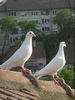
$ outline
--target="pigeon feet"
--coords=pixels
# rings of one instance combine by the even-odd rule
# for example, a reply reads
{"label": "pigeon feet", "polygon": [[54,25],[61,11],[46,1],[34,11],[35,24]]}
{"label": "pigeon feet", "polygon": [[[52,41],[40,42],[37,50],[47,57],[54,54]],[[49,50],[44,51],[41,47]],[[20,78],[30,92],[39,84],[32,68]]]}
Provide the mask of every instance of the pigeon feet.
{"label": "pigeon feet", "polygon": [[53,79],[54,83],[58,85],[60,85],[59,81],[54,78]]}
{"label": "pigeon feet", "polygon": [[24,73],[30,74],[30,73],[29,69],[24,68],[24,69],[21,70],[21,72],[26,72]]}

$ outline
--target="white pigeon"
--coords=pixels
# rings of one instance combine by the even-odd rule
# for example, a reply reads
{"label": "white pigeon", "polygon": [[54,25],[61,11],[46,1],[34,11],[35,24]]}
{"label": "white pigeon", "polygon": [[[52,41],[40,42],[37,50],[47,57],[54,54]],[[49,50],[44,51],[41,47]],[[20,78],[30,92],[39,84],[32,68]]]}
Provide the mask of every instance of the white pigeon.
{"label": "white pigeon", "polygon": [[58,79],[57,72],[63,68],[66,62],[64,52],[64,47],[66,47],[66,43],[64,42],[60,42],[59,49],[55,57],[50,61],[48,65],[47,65],[39,71],[34,74],[38,79],[43,76],[47,75],[51,75],[53,79],[54,82],[57,83],[58,83],[56,79],[54,78],[55,74]]}
{"label": "white pigeon", "polygon": [[21,66],[24,71],[24,66],[25,62],[29,59],[32,53],[32,37],[36,37],[36,35],[31,31],[29,31],[26,35],[26,37],[20,48],[5,62],[1,65],[0,66],[1,69],[8,70],[12,68],[13,67]]}
{"label": "white pigeon", "polygon": [[8,0],[0,0],[0,6],[3,6],[7,1]]}

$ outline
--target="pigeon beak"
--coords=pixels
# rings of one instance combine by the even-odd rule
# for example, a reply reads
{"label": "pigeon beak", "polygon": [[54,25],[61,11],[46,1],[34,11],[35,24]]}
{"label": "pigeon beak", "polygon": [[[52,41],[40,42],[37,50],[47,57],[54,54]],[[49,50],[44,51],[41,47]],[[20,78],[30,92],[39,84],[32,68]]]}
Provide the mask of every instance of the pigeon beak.
{"label": "pigeon beak", "polygon": [[34,35],[33,33],[33,37],[36,37],[35,33]]}

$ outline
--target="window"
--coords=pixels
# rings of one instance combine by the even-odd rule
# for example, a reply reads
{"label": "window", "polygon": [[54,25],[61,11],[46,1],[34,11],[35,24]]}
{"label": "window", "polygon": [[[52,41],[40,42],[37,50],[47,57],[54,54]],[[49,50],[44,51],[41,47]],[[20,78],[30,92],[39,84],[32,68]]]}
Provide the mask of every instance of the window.
{"label": "window", "polygon": [[22,12],[21,11],[20,16],[27,16],[27,13],[26,12]]}
{"label": "window", "polygon": [[10,38],[10,42],[12,43],[12,38]]}
{"label": "window", "polygon": [[42,31],[50,31],[50,28],[48,27],[44,27],[43,26]]}
{"label": "window", "polygon": [[32,13],[32,16],[38,15],[38,12],[34,11],[30,12]]}
{"label": "window", "polygon": [[43,26],[42,31],[44,31],[44,27]]}
{"label": "window", "polygon": [[16,16],[16,11],[15,12],[14,10],[13,15]]}
{"label": "window", "polygon": [[53,15],[56,15],[56,10],[53,10]]}
{"label": "window", "polygon": [[16,11],[9,11],[9,16],[16,16]]}
{"label": "window", "polygon": [[58,27],[57,24],[53,24],[53,32],[57,32],[58,31]]}
{"label": "window", "polygon": [[42,10],[41,13],[41,15],[49,15],[49,10]]}
{"label": "window", "polygon": [[42,19],[42,24],[47,24],[51,21],[49,19]]}
{"label": "window", "polygon": [[38,15],[38,12],[36,12],[36,15]]}
{"label": "window", "polygon": [[16,38],[15,36],[15,40],[18,40],[17,36]]}
{"label": "window", "polygon": [[13,42],[15,42],[15,39],[13,37]]}
{"label": "window", "polygon": [[42,11],[41,13],[42,15],[46,15],[46,11]]}
{"label": "window", "polygon": [[42,66],[44,64],[41,63],[38,65]]}

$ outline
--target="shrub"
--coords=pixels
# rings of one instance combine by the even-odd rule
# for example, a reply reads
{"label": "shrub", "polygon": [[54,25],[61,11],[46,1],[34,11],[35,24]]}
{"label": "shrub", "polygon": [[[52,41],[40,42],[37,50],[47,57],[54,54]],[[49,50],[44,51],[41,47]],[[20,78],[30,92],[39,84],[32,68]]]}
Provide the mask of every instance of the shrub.
{"label": "shrub", "polygon": [[73,88],[75,88],[74,79],[74,72],[73,68],[75,67],[71,66],[69,68],[65,68],[60,72],[59,76],[64,78],[65,82]]}

